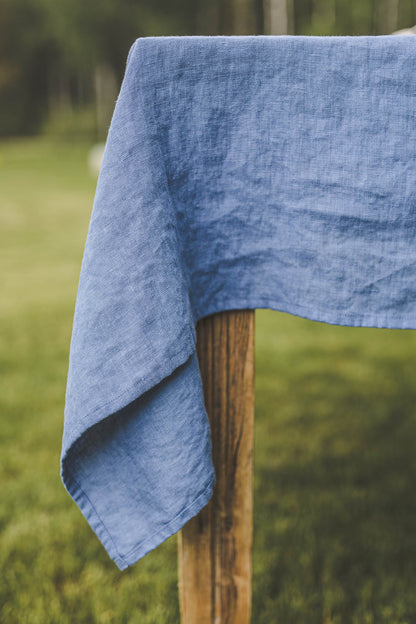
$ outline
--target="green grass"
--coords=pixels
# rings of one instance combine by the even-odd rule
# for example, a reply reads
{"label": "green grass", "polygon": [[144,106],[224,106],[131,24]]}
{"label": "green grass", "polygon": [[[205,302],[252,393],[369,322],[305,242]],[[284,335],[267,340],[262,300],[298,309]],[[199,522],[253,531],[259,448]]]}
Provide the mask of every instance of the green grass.
{"label": "green grass", "polygon": [[[413,624],[416,620],[416,538],[413,530],[416,523],[416,331],[336,327],[264,310],[256,312],[255,508],[253,562],[253,624]],[[1,278],[0,321],[0,622],[7,624],[84,624],[88,623],[179,624],[176,560],[176,534],[123,573],[118,570],[65,490],[58,476],[68,352],[79,272],[96,184],[86,168],[87,144],[61,144],[39,139],[0,142],[0,256]]]}

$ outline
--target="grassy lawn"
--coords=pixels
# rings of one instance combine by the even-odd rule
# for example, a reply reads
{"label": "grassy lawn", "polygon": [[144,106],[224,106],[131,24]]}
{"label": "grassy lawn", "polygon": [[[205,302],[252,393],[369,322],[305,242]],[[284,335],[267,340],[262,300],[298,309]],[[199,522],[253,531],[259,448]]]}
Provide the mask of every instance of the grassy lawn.
{"label": "grassy lawn", "polygon": [[[261,310],[256,313],[256,387],[253,624],[412,624],[416,622],[416,490],[416,331],[337,327],[309,321],[281,313]],[[77,285],[96,181],[86,171],[87,144],[57,144],[40,139],[0,142],[0,264],[1,270],[0,335],[0,622],[7,624],[179,624],[176,561],[176,534],[125,572],[119,572],[64,489],[58,473],[68,355]]]}

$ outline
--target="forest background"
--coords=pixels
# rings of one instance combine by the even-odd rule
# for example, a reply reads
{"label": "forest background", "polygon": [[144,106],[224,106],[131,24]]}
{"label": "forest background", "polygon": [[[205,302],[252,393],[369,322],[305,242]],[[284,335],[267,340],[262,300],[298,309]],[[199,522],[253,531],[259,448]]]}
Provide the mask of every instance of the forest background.
{"label": "forest background", "polygon": [[2,0],[0,4],[0,136],[31,135],[43,132],[73,137],[80,136],[96,139],[104,139],[121,82],[128,50],[133,41],[139,36],[241,34],[362,35],[389,34],[397,29],[409,27],[416,23],[416,3],[411,0],[225,0],[119,0]]}

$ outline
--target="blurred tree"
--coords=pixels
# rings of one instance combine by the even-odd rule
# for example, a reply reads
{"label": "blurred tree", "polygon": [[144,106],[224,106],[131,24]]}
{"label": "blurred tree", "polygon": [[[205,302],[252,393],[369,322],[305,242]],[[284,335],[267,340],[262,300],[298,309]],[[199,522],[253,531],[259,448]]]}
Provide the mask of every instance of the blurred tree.
{"label": "blurred tree", "polygon": [[137,37],[150,35],[189,34],[194,29],[194,15],[189,0],[102,0],[98,3],[92,0],[1,0],[0,7],[0,136],[34,133],[38,131],[44,118],[58,109],[68,109],[95,101],[97,93],[110,92],[112,105],[114,105],[114,88],[103,87],[103,82],[114,83],[119,88],[123,76],[128,49]]}
{"label": "blurred tree", "polygon": [[27,0],[2,0],[0,7],[0,134],[31,133],[37,129],[47,106],[48,85],[47,81],[48,73],[44,70],[56,61],[59,52],[57,44],[47,27],[47,15],[42,5],[38,2],[31,2]]}
{"label": "blurred tree", "polygon": [[213,0],[209,3],[202,0],[197,0],[189,5],[190,14],[193,14],[193,29],[187,34],[212,35],[254,35],[263,33],[263,0]]}
{"label": "blurred tree", "polygon": [[386,29],[388,33],[395,31],[398,27],[398,16],[399,0],[385,0],[385,6],[384,8],[386,16]]}
{"label": "blurred tree", "polygon": [[284,35],[293,33],[294,5],[294,0],[265,0],[265,10],[264,14],[265,28],[265,33],[269,35]]}

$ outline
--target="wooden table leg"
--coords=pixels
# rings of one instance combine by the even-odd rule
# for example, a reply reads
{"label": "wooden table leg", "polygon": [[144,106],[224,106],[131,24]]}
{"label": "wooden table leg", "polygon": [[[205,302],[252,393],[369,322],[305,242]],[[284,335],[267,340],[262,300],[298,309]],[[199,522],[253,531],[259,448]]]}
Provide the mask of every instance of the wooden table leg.
{"label": "wooden table leg", "polygon": [[249,624],[251,607],[253,488],[254,366],[254,310],[233,310],[206,317],[197,323],[197,349],[204,391],[205,403],[210,422],[216,480],[213,496],[207,505],[183,527],[178,536],[178,577],[182,624]]}

